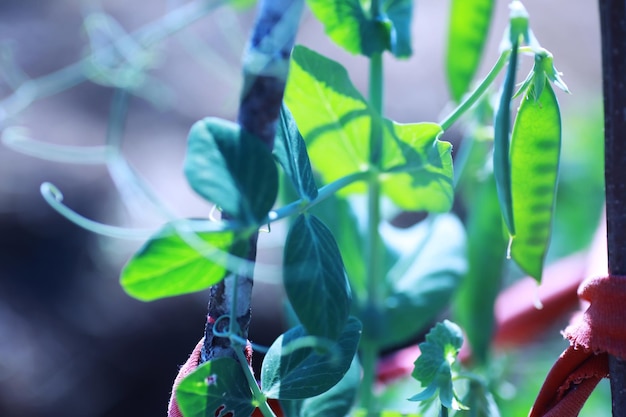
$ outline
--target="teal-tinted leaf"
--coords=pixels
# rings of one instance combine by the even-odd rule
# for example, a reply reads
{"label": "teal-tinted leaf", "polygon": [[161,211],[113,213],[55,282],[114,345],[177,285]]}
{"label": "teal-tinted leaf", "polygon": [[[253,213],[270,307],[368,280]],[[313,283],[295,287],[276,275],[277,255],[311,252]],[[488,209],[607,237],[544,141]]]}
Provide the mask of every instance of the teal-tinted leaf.
{"label": "teal-tinted leaf", "polygon": [[448,81],[453,99],[458,102],[469,88],[471,82],[474,77],[479,64],[487,37],[493,13],[493,0],[452,0],[450,22],[448,35],[447,62],[446,66]]}
{"label": "teal-tinted leaf", "polygon": [[546,82],[540,97],[533,99],[527,95],[522,99],[513,130],[511,149],[512,187],[513,193],[513,211],[516,221],[516,234],[511,247],[511,255],[521,269],[539,281],[541,280],[544,260],[549,245],[556,190],[560,154],[561,136],[561,121],[558,103],[551,85]]}
{"label": "teal-tinted leaf", "polygon": [[284,270],[283,277],[285,290],[292,306],[300,322],[309,334],[334,340],[342,333],[351,308],[351,293],[340,252],[330,230],[314,215],[304,214],[298,217],[292,225],[286,240],[284,254]]}
{"label": "teal-tinted leaf", "polygon": [[415,366],[412,376],[420,382],[425,389],[408,400],[413,401],[423,401],[435,395],[438,390],[440,401],[445,407],[458,410],[464,408],[456,399],[453,388],[451,366],[455,361],[463,342],[462,330],[456,325],[446,319],[431,329],[426,336],[426,341],[419,344],[421,353],[415,362]]}
{"label": "teal-tinted leaf", "polygon": [[341,380],[348,370],[356,351],[360,337],[361,329],[361,323],[355,318],[351,316],[338,340],[328,351],[309,347],[304,347],[293,350],[293,343],[307,335],[303,327],[299,326],[288,331],[279,337],[271,346],[263,362],[261,374],[261,386],[266,397],[286,400],[301,399],[313,397],[327,391]]}
{"label": "teal-tinted leaf", "polygon": [[501,93],[498,107],[496,111],[494,126],[494,142],[493,163],[498,195],[502,213],[505,223],[511,235],[515,235],[515,228],[513,212],[511,184],[510,141],[511,141],[510,126],[511,109],[510,111],[511,100],[514,92],[518,53],[518,44],[516,41],[513,45],[508,65],[507,71]]}
{"label": "teal-tinted leaf", "polygon": [[399,58],[403,58],[411,56],[412,52],[411,31],[411,26],[413,7],[413,2],[410,0],[387,0],[383,2],[383,10],[390,22],[389,35],[389,48],[392,54]]}
{"label": "teal-tinted leaf", "polygon": [[432,222],[426,221],[408,229],[398,230],[394,233],[386,233],[382,236],[386,242],[394,242],[405,250],[400,259],[388,273],[389,295],[385,302],[381,328],[386,330],[384,335],[374,335],[383,348],[395,346],[405,342],[413,337],[438,315],[448,304],[466,269],[465,254],[465,239],[464,228],[458,219],[449,213],[436,216]]}
{"label": "teal-tinted leaf", "polygon": [[232,232],[207,233],[190,234],[186,236],[181,236],[172,225],[168,224],[147,242],[143,246],[127,263],[121,273],[121,285],[128,294],[135,298],[146,301],[204,290],[222,280],[227,272],[224,266],[227,262],[227,251],[241,253],[240,244],[233,246],[235,239]]}
{"label": "teal-tinted leaf", "polygon": [[185,417],[203,417],[210,416],[222,417],[230,414],[235,417],[244,416],[250,416],[254,409],[252,393],[240,364],[231,358],[220,358],[205,363],[199,367],[192,373],[182,380],[176,390],[176,398],[179,407]]}
{"label": "teal-tinted leaf", "polygon": [[[369,139],[372,114],[365,99],[352,84],[345,69],[338,63],[302,46],[296,46],[293,52],[290,72],[285,94],[285,102],[291,111],[306,142],[313,167],[318,171],[326,184],[353,173],[366,170],[369,165]],[[364,183],[355,183],[341,190],[342,195],[355,192],[365,192],[367,188]]]}
{"label": "teal-tinted leaf", "polygon": [[283,103],[281,110],[273,152],[279,162],[296,189],[300,197],[310,200],[314,200],[317,196],[318,192],[313,175],[305,143],[288,108]]}
{"label": "teal-tinted leaf", "polygon": [[409,210],[422,210],[436,212],[445,212],[451,208],[453,200],[453,170],[450,144],[437,139],[442,132],[441,127],[433,123],[400,124],[385,119],[384,127],[382,168],[381,181],[383,193],[402,209]]}
{"label": "teal-tinted leaf", "polygon": [[302,400],[293,400],[281,401],[281,405],[287,417],[343,417],[347,415],[354,403],[359,385],[361,369],[357,359],[355,356],[348,371],[340,381],[336,385],[320,395]]}
{"label": "teal-tinted leaf", "polygon": [[375,21],[367,17],[359,0],[307,0],[308,5],[315,16],[323,23],[326,33],[333,41],[353,54],[362,54],[366,56],[371,56],[377,53],[381,53],[389,47],[389,31],[382,22]]}
{"label": "teal-tinted leaf", "polygon": [[468,393],[464,398],[463,403],[466,404],[469,409],[460,411],[456,414],[460,417],[500,417],[500,412],[493,396],[485,385],[477,381],[470,381]]}
{"label": "teal-tinted leaf", "polygon": [[503,231],[499,204],[493,175],[487,175],[484,181],[476,185],[472,194],[468,199],[467,233],[468,237],[467,253],[468,259],[468,270],[462,281],[455,298],[455,318],[465,331],[472,350],[473,357],[479,365],[486,364],[494,328],[494,303],[501,286],[507,242]]}
{"label": "teal-tinted leaf", "polygon": [[351,286],[353,298],[366,297],[366,265],[364,251],[364,238],[358,227],[357,219],[349,202],[344,198],[334,195],[312,208],[311,212],[321,219],[333,233],[341,254]]}
{"label": "teal-tinted leaf", "polygon": [[242,130],[237,124],[216,118],[206,118],[194,124],[190,131],[184,169],[188,182],[194,190],[203,197],[219,206],[234,219],[243,223],[256,225],[262,222],[275,202],[278,189],[278,174],[271,152],[259,139]]}
{"label": "teal-tinted leaf", "polygon": [[388,50],[395,56],[401,58],[410,56],[412,52],[410,30],[412,15],[412,2],[408,0],[387,0],[382,2],[382,16],[378,18],[372,18],[369,12],[364,10],[363,3],[358,0],[306,0],[315,16],[323,23],[326,32],[332,40],[350,52],[356,54],[361,54],[369,57]]}

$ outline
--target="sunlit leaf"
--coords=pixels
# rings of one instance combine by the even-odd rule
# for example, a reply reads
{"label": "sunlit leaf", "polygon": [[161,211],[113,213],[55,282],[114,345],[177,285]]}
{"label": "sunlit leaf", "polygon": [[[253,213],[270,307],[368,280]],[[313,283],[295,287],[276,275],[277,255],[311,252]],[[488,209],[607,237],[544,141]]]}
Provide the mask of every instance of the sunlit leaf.
{"label": "sunlit leaf", "polygon": [[436,212],[444,212],[449,210],[452,205],[454,192],[452,184],[453,172],[451,153],[451,145],[447,142],[439,141],[438,137],[442,132],[441,127],[433,123],[399,124],[385,119],[384,130],[382,170],[381,181],[383,193],[402,209],[416,211],[420,210]]}
{"label": "sunlit leaf", "polygon": [[455,361],[463,342],[462,330],[456,325],[446,319],[431,329],[426,336],[426,341],[419,344],[421,353],[415,362],[415,366],[412,376],[420,382],[426,388],[420,393],[410,398],[409,401],[424,401],[439,393],[439,398],[442,404],[449,409],[459,409],[463,408],[456,399],[452,383],[452,375],[451,366]]}
{"label": "sunlit leaf", "polygon": [[143,245],[124,267],[121,274],[121,285],[128,294],[143,301],[148,301],[203,290],[221,281],[227,272],[224,266],[228,263],[227,252],[242,253],[241,243],[234,245],[235,241],[234,233],[230,232],[187,234],[180,235],[173,226],[169,223],[160,231]]}
{"label": "sunlit leaf", "polygon": [[204,417],[208,416],[223,417],[230,415],[234,417],[245,416],[250,416],[254,409],[252,393],[240,364],[231,358],[219,358],[207,362],[200,366],[192,373],[182,380],[176,390],[176,398],[179,407],[185,417]]}
{"label": "sunlit leaf", "polygon": [[[339,64],[305,47],[297,46],[293,52],[290,72],[285,94],[285,102],[293,114],[299,129],[306,142],[312,165],[321,175],[325,183],[331,182],[348,175],[365,170],[369,167],[369,139],[372,114],[365,99],[352,84],[345,69]],[[355,183],[341,190],[342,195],[357,192],[366,192],[366,186],[362,183]]]}

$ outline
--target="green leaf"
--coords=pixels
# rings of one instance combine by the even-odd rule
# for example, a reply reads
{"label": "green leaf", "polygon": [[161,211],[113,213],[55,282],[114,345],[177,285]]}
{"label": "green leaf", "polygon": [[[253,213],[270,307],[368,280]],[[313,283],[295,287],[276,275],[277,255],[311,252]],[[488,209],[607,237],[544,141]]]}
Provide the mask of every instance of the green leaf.
{"label": "green leaf", "polygon": [[280,164],[298,192],[299,197],[310,200],[314,200],[317,196],[318,192],[313,175],[305,143],[288,108],[283,104],[281,107],[280,117],[273,152]]}
{"label": "green leaf", "polygon": [[385,119],[384,126],[382,172],[380,177],[383,193],[402,209],[415,211],[422,210],[433,212],[445,212],[451,208],[453,200],[453,170],[450,143],[437,140],[443,131],[438,124],[432,123],[400,124]]}
{"label": "green leaf", "polygon": [[513,211],[516,221],[516,234],[511,245],[511,255],[521,269],[539,281],[541,280],[544,260],[549,245],[556,190],[561,144],[561,123],[559,107],[555,94],[549,83],[545,83],[541,96],[533,99],[527,95],[522,99],[513,130],[511,149],[511,155],[513,202]]}
{"label": "green leaf", "polygon": [[372,20],[365,13],[359,0],[306,0],[313,14],[323,23],[327,35],[337,44],[353,54],[362,54],[368,57],[388,49],[389,41],[389,32],[383,23]]}
{"label": "green leaf", "polygon": [[503,228],[495,183],[493,175],[489,174],[481,183],[477,184],[468,202],[467,232],[468,238],[467,252],[468,262],[468,270],[462,281],[455,298],[455,318],[464,329],[468,338],[474,358],[479,365],[485,365],[488,359],[488,354],[494,329],[494,306],[497,295],[500,291],[507,245]]}
{"label": "green leaf", "polygon": [[485,385],[477,381],[472,380],[469,384],[469,389],[467,394],[464,398],[463,404],[467,404],[469,410],[460,410],[456,415],[460,417],[500,417],[500,412],[497,404],[493,396]]}
{"label": "green leaf", "polygon": [[498,195],[504,220],[511,235],[515,235],[516,231],[514,221],[512,198],[511,183],[510,142],[511,141],[510,126],[510,120],[511,114],[510,105],[514,91],[517,66],[518,50],[518,44],[516,41],[513,45],[508,65],[507,71],[501,93],[498,107],[496,111],[494,126],[494,142],[493,163]]}
{"label": "green leaf", "polygon": [[188,182],[197,193],[207,200],[216,204],[233,219],[241,222],[246,225],[257,225],[263,221],[276,200],[278,188],[278,173],[270,151],[259,139],[244,131],[236,124],[225,120],[214,118],[206,118],[194,124],[190,131],[184,169]]}
{"label": "green leaf", "polygon": [[[369,146],[370,131],[374,115],[365,100],[351,83],[345,70],[341,65],[303,47],[295,47],[291,71],[286,91],[285,99],[306,141],[313,166],[321,175],[326,184],[352,174],[370,169]],[[382,126],[384,131],[380,179],[383,193],[401,208],[411,210],[448,211],[453,199],[451,145],[437,139],[442,132],[441,127],[432,123],[424,123],[401,125],[385,119]],[[365,193],[367,189],[365,183],[355,183],[342,189],[339,194],[343,196],[355,193]]]}
{"label": "green leaf", "polygon": [[359,362],[355,356],[348,371],[340,381],[336,385],[320,395],[302,400],[291,400],[281,401],[281,405],[287,417],[344,417],[348,414],[354,403],[359,385],[361,369]]}
{"label": "green leaf", "polygon": [[478,68],[488,33],[493,13],[493,0],[452,0],[448,37],[447,58],[446,68],[448,81],[453,99],[459,102],[465,92],[467,92]]}
{"label": "green leaf", "polygon": [[309,212],[319,217],[327,226],[332,231],[340,251],[351,287],[353,298],[365,297],[367,289],[365,280],[366,274],[366,265],[364,251],[364,238],[358,227],[357,219],[350,203],[344,198],[334,195],[313,207]]}
{"label": "green leaf", "polygon": [[466,268],[465,255],[465,236],[463,226],[457,218],[449,213],[436,216],[432,222],[425,221],[409,229],[383,234],[383,238],[387,243],[394,242],[405,249],[403,255],[388,273],[389,295],[385,301],[385,308],[382,312],[382,323],[380,327],[385,330],[385,335],[373,335],[384,349],[404,343],[431,322],[448,304]]}
{"label": "green leaf", "polygon": [[251,415],[255,408],[253,404],[253,396],[240,364],[231,358],[219,358],[207,362],[200,366],[192,373],[182,380],[176,390],[176,398],[179,407],[185,417],[202,417],[211,416],[222,417],[230,413],[234,417]]}
{"label": "green leaf", "polygon": [[460,409],[465,408],[458,403],[453,388],[451,367],[455,361],[463,342],[462,330],[456,325],[446,319],[431,329],[426,336],[426,341],[419,344],[421,353],[415,362],[415,366],[412,376],[425,386],[425,390],[408,399],[412,401],[425,401],[439,392],[439,399],[444,406],[450,409]]}
{"label": "green leaf", "polygon": [[328,390],[339,382],[347,372],[357,349],[361,331],[361,323],[352,316],[348,321],[341,336],[328,350],[323,351],[319,348],[306,347],[294,348],[299,339],[307,336],[303,326],[298,326],[281,335],[271,346],[263,361],[261,375],[261,384],[264,394],[269,398],[276,398],[284,400],[302,399],[316,396]]}
{"label": "green leaf", "polygon": [[390,33],[389,35],[390,41],[389,49],[394,56],[398,58],[405,58],[411,56],[412,52],[412,45],[411,25],[413,10],[413,2],[410,0],[387,0],[383,2],[383,11],[391,23],[389,29]]}
{"label": "green leaf", "polygon": [[[338,63],[302,46],[296,46],[293,51],[290,73],[285,93],[285,102],[293,114],[302,135],[306,141],[309,154],[313,166],[321,175],[324,182],[328,183],[348,175],[365,170],[369,167],[369,139],[372,114],[365,99],[352,84],[345,69]],[[341,195],[357,192],[364,193],[367,189],[364,183],[355,183],[339,191]]]}
{"label": "green leaf", "polygon": [[125,291],[133,297],[143,301],[149,301],[203,290],[221,281],[227,272],[228,251],[240,254],[242,251],[241,244],[234,245],[235,239],[233,232],[203,233],[182,235],[177,232],[174,226],[167,224],[164,228],[147,241],[129,261],[124,267],[121,273],[121,284]]}
{"label": "green leaf", "polygon": [[412,15],[412,2],[408,0],[389,0],[382,2],[382,17],[373,19],[364,9],[362,3],[358,0],[306,0],[313,13],[323,24],[327,35],[337,44],[353,54],[360,54],[370,57],[388,50],[395,56],[399,58],[411,56],[411,34],[410,30]]}
{"label": "green leaf", "polygon": [[335,340],[341,335],[349,315],[351,303],[351,293],[340,252],[330,230],[318,219],[314,215],[305,214],[298,216],[291,227],[285,243],[283,277],[285,290],[296,315],[308,334]]}

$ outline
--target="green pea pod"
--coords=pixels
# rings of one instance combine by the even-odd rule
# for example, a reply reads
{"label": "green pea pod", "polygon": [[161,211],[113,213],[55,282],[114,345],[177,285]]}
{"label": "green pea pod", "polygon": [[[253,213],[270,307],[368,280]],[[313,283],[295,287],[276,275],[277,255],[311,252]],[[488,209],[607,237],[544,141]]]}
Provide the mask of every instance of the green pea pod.
{"label": "green pea pod", "polygon": [[558,102],[550,83],[544,81],[545,85],[539,97],[535,97],[530,88],[521,103],[513,129],[511,147],[513,213],[515,217],[517,233],[512,241],[511,256],[524,272],[541,281],[544,260],[549,245],[552,219],[553,215],[560,155],[561,135],[561,122]]}
{"label": "green pea pod", "polygon": [[496,179],[497,191],[504,220],[510,234],[515,236],[515,229],[511,187],[510,145],[510,104],[514,93],[519,41],[515,41],[512,46],[509,62],[501,94],[498,108],[495,116],[494,129],[494,152],[493,156],[494,174]]}

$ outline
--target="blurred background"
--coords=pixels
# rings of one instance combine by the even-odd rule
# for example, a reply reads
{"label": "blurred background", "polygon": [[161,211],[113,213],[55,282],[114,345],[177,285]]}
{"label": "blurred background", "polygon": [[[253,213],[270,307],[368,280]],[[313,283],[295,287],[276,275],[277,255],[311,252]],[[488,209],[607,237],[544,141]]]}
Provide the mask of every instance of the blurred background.
{"label": "blurred background", "polygon": [[[103,164],[73,164],[44,161],[0,146],[0,417],[72,417],[165,416],[170,387],[178,369],[204,331],[207,297],[205,292],[145,304],[128,297],[118,284],[119,269],[141,243],[98,236],[77,227],[50,208],[39,192],[40,184],[49,180],[65,194],[64,203],[79,213],[100,222],[136,228],[155,228],[164,222],[163,207],[181,217],[207,217],[210,208],[191,192],[181,172],[187,132],[192,123],[206,115],[235,119],[241,83],[240,60],[255,9],[220,8],[185,25],[185,29],[145,50],[129,42],[127,54],[132,70],[125,71],[104,60],[84,61],[91,50],[108,45],[111,40],[163,18],[171,11],[191,2],[169,0],[134,2],[119,0],[0,0],[0,123],[6,140],[19,136],[46,143],[83,146],[103,146],[110,128],[114,84],[123,83],[133,91],[125,117],[116,119],[124,155],[161,201],[161,209],[128,190],[119,190]],[[551,52],[573,95],[557,93],[562,106],[564,125],[562,179],[552,257],[557,257],[584,248],[591,238],[602,202],[602,143],[600,49],[596,2],[525,0],[532,28],[542,45]],[[437,121],[452,108],[444,77],[445,48],[449,3],[441,0],[422,0],[415,4],[413,56],[407,60],[385,59],[385,109],[388,116],[400,122]],[[280,291],[278,277],[256,284],[250,340],[267,346],[283,330],[277,301]],[[319,23],[306,11],[298,41],[345,64],[355,84],[366,94],[367,76],[365,59],[348,55],[329,41]],[[510,381],[539,380],[564,346],[557,332],[539,358],[526,351],[514,354],[529,364]],[[498,0],[490,38],[479,74],[481,78],[498,57],[498,46],[508,20],[508,2]],[[525,415],[537,390],[527,384],[513,394],[507,415]],[[261,256],[270,262],[280,254],[281,229],[279,225],[261,239]],[[33,89],[19,88],[32,79],[49,76],[43,84],[50,94],[31,102]],[[73,85],[73,76],[87,73],[89,80]],[[443,138],[457,144],[459,133],[453,130]],[[56,72],[82,60],[83,65],[64,72]],[[597,402],[604,403],[607,394],[599,393]]]}

